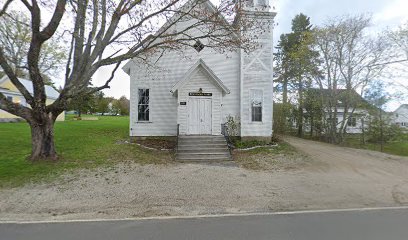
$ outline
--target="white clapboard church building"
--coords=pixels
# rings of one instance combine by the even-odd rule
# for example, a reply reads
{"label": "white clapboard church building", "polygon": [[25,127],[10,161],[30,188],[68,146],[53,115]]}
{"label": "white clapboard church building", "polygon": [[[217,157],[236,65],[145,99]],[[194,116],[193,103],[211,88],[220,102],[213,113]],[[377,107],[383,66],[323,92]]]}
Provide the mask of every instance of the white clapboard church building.
{"label": "white clapboard church building", "polygon": [[[209,47],[204,47],[198,41],[195,46],[185,50],[182,57],[178,51],[167,51],[158,60],[154,62],[155,68],[139,63],[135,59],[128,62],[122,69],[130,76],[130,137],[169,136],[200,136],[222,136],[222,125],[232,116],[235,122],[240,122],[237,133],[243,138],[254,138],[268,140],[272,135],[273,87],[272,77],[273,45],[272,32],[275,13],[271,11],[268,0],[251,0],[242,1],[245,7],[246,17],[259,17],[261,21],[269,22],[268,28],[260,35],[256,37],[257,44],[255,49],[247,53],[240,49],[222,54]],[[215,8],[208,0],[204,5],[210,11]]]}

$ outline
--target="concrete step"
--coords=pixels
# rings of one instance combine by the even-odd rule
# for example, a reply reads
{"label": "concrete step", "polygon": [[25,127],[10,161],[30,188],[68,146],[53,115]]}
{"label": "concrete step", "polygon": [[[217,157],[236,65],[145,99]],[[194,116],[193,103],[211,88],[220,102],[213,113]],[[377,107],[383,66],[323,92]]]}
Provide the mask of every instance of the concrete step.
{"label": "concrete step", "polygon": [[224,139],[224,136],[222,135],[179,135],[179,138],[183,138],[188,139],[186,138],[192,139],[196,138],[199,139],[214,138],[220,138]]}
{"label": "concrete step", "polygon": [[224,139],[179,139],[178,142],[181,143],[193,143],[197,144],[214,143],[226,143],[226,140]]}
{"label": "concrete step", "polygon": [[234,161],[230,158],[224,158],[222,159],[177,159],[178,162],[187,163],[207,163],[224,162],[230,162]]}
{"label": "concrete step", "polygon": [[218,156],[229,156],[229,152],[227,151],[223,151],[225,152],[193,152],[195,153],[187,152],[179,152],[178,151],[177,156],[198,156],[205,156],[209,157]]}
{"label": "concrete step", "polygon": [[210,157],[206,156],[189,156],[191,157],[186,156],[182,156],[177,158],[178,161],[187,162],[204,162],[221,161],[232,161],[232,159],[229,155],[229,157],[223,156],[214,156]]}
{"label": "concrete step", "polygon": [[176,160],[186,162],[200,162],[223,161],[228,161],[232,160],[228,147],[227,143],[224,136],[179,136],[178,141],[178,147],[176,156]]}
{"label": "concrete step", "polygon": [[222,148],[204,148],[206,149],[200,148],[195,148],[189,149],[183,148],[179,148],[177,152],[180,153],[213,153],[211,152],[218,153],[229,153],[229,149],[226,147]]}
{"label": "concrete step", "polygon": [[226,142],[214,143],[200,143],[188,142],[184,142],[180,143],[179,141],[178,147],[181,148],[199,148],[197,149],[206,148],[223,148],[227,147],[227,146]]}

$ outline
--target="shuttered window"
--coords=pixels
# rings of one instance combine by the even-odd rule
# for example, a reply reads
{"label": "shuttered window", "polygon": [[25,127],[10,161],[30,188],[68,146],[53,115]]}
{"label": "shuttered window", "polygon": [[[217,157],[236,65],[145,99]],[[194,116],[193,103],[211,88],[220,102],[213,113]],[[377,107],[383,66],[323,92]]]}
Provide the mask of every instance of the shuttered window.
{"label": "shuttered window", "polygon": [[149,121],[150,118],[149,113],[149,89],[138,89],[138,121]]}

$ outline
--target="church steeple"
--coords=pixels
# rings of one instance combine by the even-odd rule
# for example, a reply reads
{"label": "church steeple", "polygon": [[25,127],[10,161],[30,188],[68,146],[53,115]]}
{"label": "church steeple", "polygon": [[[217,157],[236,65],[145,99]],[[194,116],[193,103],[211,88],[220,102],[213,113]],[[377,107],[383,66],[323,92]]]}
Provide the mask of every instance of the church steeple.
{"label": "church steeple", "polygon": [[270,7],[271,8],[270,4],[270,0],[240,0],[242,9],[246,10],[247,11],[269,11]]}
{"label": "church steeple", "polygon": [[273,95],[273,21],[276,14],[270,6],[271,0],[240,0],[241,13],[240,17],[242,22],[249,23],[249,27],[242,27],[241,36],[250,40],[253,45],[252,49],[246,52],[240,49],[240,88],[241,104],[241,137],[245,138],[258,137],[265,139],[272,136]]}

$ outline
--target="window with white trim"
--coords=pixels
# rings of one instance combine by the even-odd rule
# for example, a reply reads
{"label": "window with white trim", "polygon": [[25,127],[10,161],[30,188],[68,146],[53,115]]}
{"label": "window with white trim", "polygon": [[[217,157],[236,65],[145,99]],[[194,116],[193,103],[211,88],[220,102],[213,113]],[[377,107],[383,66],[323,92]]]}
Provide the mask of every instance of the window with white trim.
{"label": "window with white trim", "polygon": [[262,116],[263,98],[263,90],[253,89],[251,91],[250,89],[251,108],[251,121],[254,122],[262,122]]}
{"label": "window with white trim", "polygon": [[12,96],[8,96],[6,97],[8,101],[13,102],[13,97]]}
{"label": "window with white trim", "polygon": [[150,114],[149,103],[149,89],[138,89],[138,121],[149,121],[150,119],[149,112]]}
{"label": "window with white trim", "polygon": [[356,127],[357,124],[355,123],[357,122],[355,117],[352,117],[348,119],[347,124],[348,126],[352,127]]}

